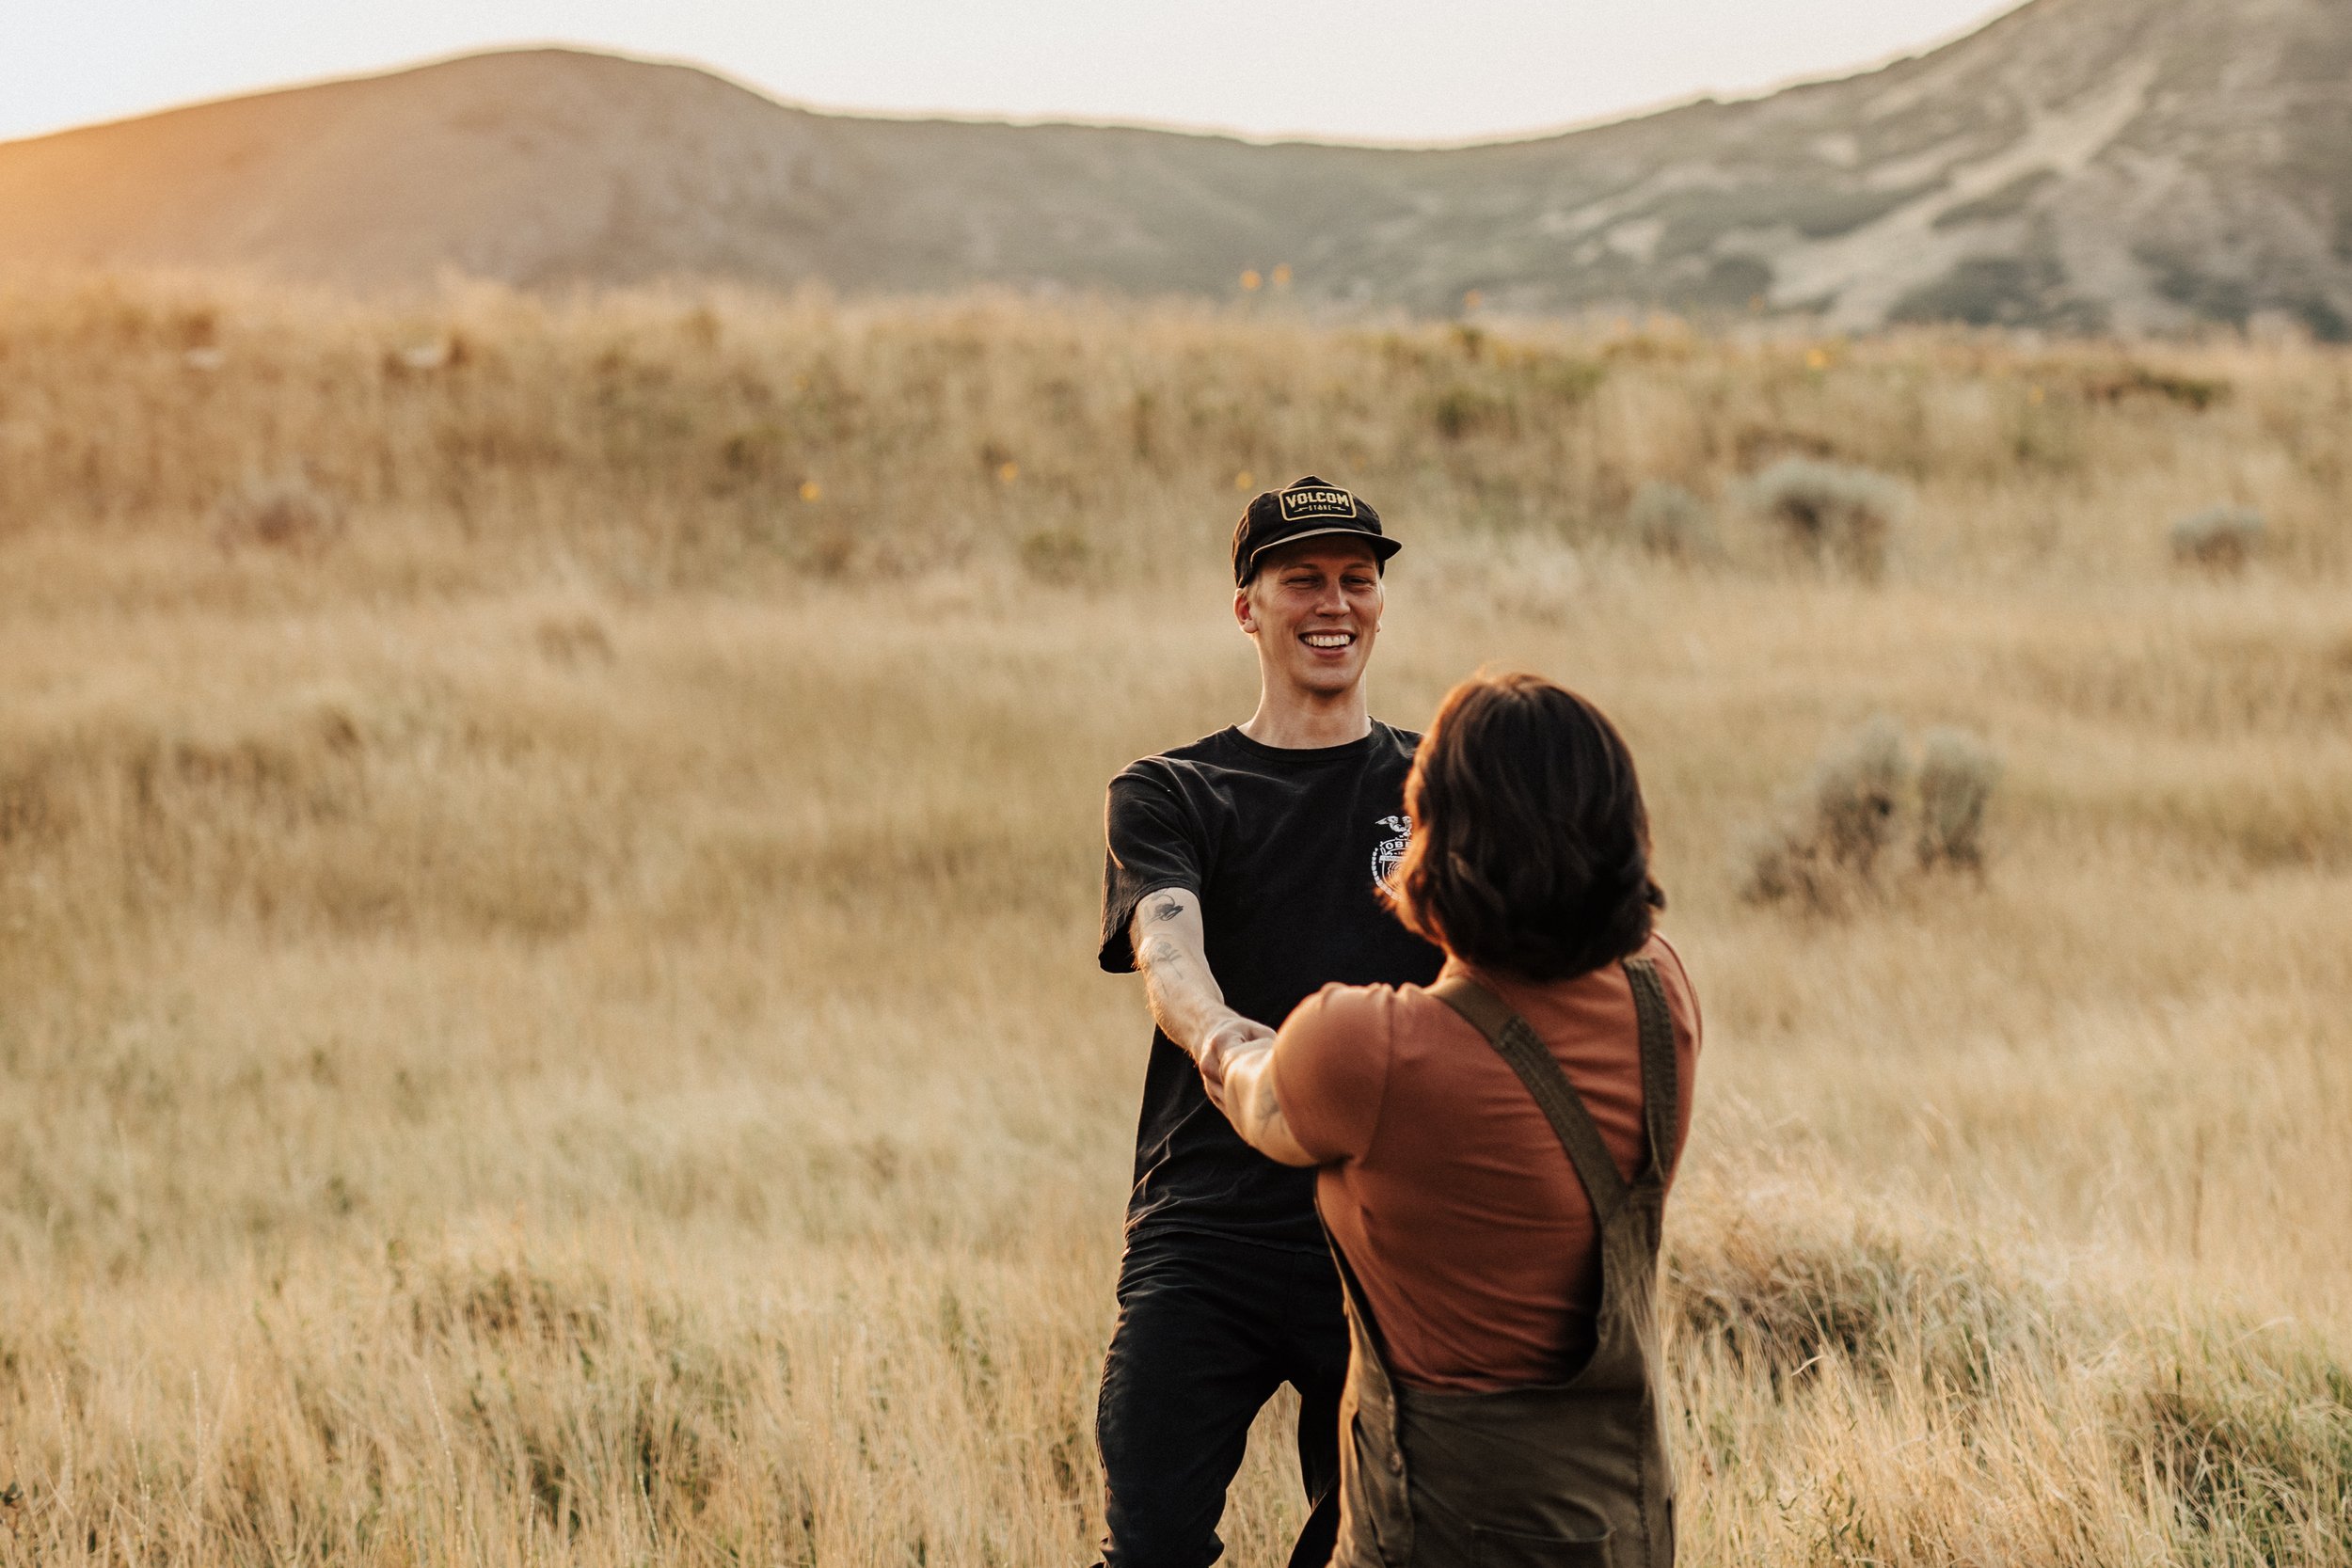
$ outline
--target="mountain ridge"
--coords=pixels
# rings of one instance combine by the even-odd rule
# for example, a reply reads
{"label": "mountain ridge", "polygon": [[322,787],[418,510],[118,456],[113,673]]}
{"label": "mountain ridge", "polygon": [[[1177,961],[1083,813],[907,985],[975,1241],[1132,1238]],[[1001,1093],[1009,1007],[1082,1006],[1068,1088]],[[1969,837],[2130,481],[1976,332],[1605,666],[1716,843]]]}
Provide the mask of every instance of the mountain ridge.
{"label": "mountain ridge", "polygon": [[844,116],[786,105],[695,67],[550,49],[472,55],[385,75],[292,87],[0,146],[0,265],[228,267],[361,289],[413,286],[453,272],[534,288],[709,277],[780,287],[813,279],[857,291],[931,292],[977,283],[1229,296],[1242,269],[1288,265],[1301,297],[1343,305],[1446,311],[1472,289],[1497,306],[1537,312],[1653,306],[1703,313],[1789,312],[1853,331],[1917,320],[2153,332],[2279,318],[2331,340],[2352,335],[2352,10],[2317,0],[2030,0],[1938,49],[1755,98],[1697,101],[1582,129],[1461,146],[1401,147],[1247,139],[1210,131]]}

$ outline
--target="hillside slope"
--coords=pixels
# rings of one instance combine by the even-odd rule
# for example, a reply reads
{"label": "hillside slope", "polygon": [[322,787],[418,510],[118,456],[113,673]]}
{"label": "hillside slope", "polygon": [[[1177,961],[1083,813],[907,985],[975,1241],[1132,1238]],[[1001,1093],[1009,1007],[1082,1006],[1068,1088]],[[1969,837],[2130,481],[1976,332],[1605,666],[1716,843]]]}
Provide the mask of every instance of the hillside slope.
{"label": "hillside slope", "polygon": [[1737,103],[1703,103],[1621,123],[1534,140],[1438,150],[1268,145],[1155,131],[866,119],[791,109],[696,70],[554,50],[478,55],[382,77],[268,93],[0,147],[0,265],[228,265],[361,286],[417,283],[452,272],[535,286],[684,276],[907,291],[995,282],[1152,293],[1228,293],[1241,268],[1287,262],[1309,297],[1438,310],[1474,288],[1497,304],[1543,310],[1647,303],[1698,310],[1805,310],[1849,329],[1920,318],[2135,330],[2283,314],[2331,339],[2352,334],[2352,13],[2338,0],[2037,0],[1963,40],[1890,68]]}

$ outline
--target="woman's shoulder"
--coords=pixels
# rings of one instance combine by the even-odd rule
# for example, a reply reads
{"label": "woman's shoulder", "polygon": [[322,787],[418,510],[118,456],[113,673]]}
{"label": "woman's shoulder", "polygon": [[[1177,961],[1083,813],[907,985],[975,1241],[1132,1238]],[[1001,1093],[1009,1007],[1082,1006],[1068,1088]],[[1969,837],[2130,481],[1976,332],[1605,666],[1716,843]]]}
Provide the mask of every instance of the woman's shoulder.
{"label": "woman's shoulder", "polygon": [[1433,986],[1376,983],[1357,985],[1329,983],[1300,1004],[1293,1020],[1311,1019],[1316,1028],[1359,1035],[1375,1030],[1385,1037],[1419,1031],[1431,1020],[1458,1020],[1459,1016],[1443,1000]]}
{"label": "woman's shoulder", "polygon": [[1349,985],[1336,982],[1326,985],[1298,1004],[1283,1026],[1285,1034],[1295,1030],[1325,1037],[1359,1037],[1374,1030],[1384,1035],[1391,1026],[1403,990],[1419,989],[1381,984]]}
{"label": "woman's shoulder", "polygon": [[1681,1016],[1694,1038],[1701,1031],[1702,1018],[1696,988],[1678,951],[1662,933],[1653,933],[1638,957],[1649,959],[1658,973],[1671,1009]]}

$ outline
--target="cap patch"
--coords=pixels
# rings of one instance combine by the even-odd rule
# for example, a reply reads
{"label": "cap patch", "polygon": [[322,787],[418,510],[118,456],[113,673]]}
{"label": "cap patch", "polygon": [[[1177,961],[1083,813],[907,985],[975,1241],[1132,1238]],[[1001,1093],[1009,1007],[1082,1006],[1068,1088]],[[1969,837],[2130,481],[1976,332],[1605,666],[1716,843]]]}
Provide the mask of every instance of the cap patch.
{"label": "cap patch", "polygon": [[1356,500],[1352,494],[1341,488],[1327,487],[1296,487],[1278,493],[1278,499],[1281,518],[1285,523],[1320,517],[1356,518],[1359,514]]}

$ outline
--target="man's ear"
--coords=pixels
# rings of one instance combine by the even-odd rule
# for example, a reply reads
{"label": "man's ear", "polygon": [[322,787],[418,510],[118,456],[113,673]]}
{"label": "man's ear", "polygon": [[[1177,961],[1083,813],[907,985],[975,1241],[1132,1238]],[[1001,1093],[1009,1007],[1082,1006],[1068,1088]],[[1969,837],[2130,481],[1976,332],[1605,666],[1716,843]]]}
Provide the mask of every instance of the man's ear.
{"label": "man's ear", "polygon": [[1258,628],[1248,584],[1236,589],[1233,603],[1233,611],[1238,626],[1245,633],[1254,635]]}

